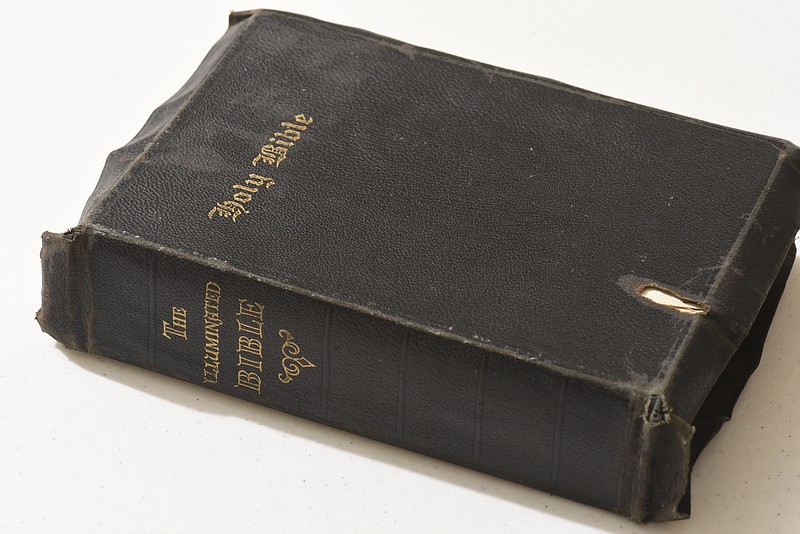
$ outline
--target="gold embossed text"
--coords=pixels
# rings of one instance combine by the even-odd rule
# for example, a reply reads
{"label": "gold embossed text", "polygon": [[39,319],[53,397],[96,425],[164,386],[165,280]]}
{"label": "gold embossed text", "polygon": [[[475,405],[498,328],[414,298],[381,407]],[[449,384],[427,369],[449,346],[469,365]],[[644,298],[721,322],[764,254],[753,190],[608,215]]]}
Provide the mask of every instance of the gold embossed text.
{"label": "gold embossed text", "polygon": [[[267,143],[262,146],[259,152],[251,161],[251,167],[267,167],[270,173],[278,168],[287,158],[292,149],[314,121],[313,117],[302,114],[296,114],[292,120],[281,122],[278,131],[272,133]],[[254,199],[254,195],[262,189],[266,190],[277,183],[273,177],[265,177],[258,173],[262,170],[256,169],[257,172],[249,173],[248,178],[231,186],[234,191],[229,199],[217,202],[208,213],[208,217],[212,219],[216,216],[236,222],[237,218],[251,213],[247,206]]]}
{"label": "gold embossed text", "polygon": [[263,347],[262,343],[263,333],[263,305],[256,302],[249,302],[245,299],[239,299],[239,310],[236,315],[239,334],[237,345],[238,367],[236,387],[241,387],[253,390],[260,395],[262,382]]}
{"label": "gold embossed text", "polygon": [[176,307],[172,307],[171,321],[162,320],[162,333],[163,337],[172,340],[173,336],[187,340],[187,310],[184,308]]}
{"label": "gold embossed text", "polygon": [[219,328],[223,323],[220,317],[221,288],[216,282],[208,281],[205,287],[204,310],[204,334],[205,340],[203,360],[204,361],[203,372],[203,383],[212,383],[216,384],[218,381],[220,357],[220,343]]}

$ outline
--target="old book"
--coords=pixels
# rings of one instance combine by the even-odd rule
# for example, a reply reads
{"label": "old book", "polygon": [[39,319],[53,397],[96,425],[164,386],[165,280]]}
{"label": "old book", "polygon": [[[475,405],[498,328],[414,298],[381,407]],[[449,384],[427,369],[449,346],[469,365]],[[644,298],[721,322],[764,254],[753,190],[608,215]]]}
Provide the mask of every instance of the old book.
{"label": "old book", "polygon": [[723,423],[756,363],[794,256],[793,240],[799,224],[800,154],[785,141],[729,129],[610,98],[553,81],[483,65],[352,29],[278,11],[233,13],[228,30],[183,88],[158,109],[128,145],[112,153],[77,226],[64,234],[44,234],[42,328],[67,347],[89,351],[622,514],[639,521],[676,519],[689,515],[689,470],[697,454]]}

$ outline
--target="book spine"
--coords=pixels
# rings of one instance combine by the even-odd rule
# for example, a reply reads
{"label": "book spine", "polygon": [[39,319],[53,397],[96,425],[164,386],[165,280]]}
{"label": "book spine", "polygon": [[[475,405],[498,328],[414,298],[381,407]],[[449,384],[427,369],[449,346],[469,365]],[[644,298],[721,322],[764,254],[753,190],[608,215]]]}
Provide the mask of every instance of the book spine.
{"label": "book spine", "polygon": [[130,236],[111,235],[93,228],[81,227],[67,235],[45,234],[43,241],[43,306],[37,317],[44,330],[70,348],[86,350],[247,400],[630,516],[631,482],[635,467],[629,451],[639,434],[640,405],[630,394],[561,374],[536,363],[402,325],[277,286],[230,269],[142,244]]}

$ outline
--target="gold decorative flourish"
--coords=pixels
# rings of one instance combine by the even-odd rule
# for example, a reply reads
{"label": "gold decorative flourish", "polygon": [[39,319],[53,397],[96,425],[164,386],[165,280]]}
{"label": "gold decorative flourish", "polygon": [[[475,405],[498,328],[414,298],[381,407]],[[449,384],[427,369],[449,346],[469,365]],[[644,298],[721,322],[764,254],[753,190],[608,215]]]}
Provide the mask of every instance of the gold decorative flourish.
{"label": "gold decorative flourish", "polygon": [[278,333],[280,337],[284,340],[281,350],[283,358],[281,362],[284,372],[278,374],[278,378],[282,383],[287,384],[300,374],[302,368],[315,368],[316,366],[310,361],[306,357],[300,356],[301,348],[295,341],[291,333],[285,329],[281,329]]}

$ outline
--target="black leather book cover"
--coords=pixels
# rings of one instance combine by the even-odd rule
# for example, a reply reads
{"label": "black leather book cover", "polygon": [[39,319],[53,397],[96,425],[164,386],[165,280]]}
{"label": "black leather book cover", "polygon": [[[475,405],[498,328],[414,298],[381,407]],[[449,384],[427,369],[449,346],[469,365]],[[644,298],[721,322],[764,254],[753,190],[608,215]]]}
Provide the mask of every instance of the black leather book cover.
{"label": "black leather book cover", "polygon": [[287,13],[256,11],[232,14],[230,27],[182,89],[155,111],[131,143],[112,153],[77,226],[65,234],[44,234],[42,328],[67,346],[100,354],[613,511],[640,521],[677,519],[689,514],[689,472],[698,453],[726,419],[755,365],[795,254],[792,242],[800,222],[800,151],[788,142],[702,122],[610,98],[549,80],[468,61],[364,32]]}

